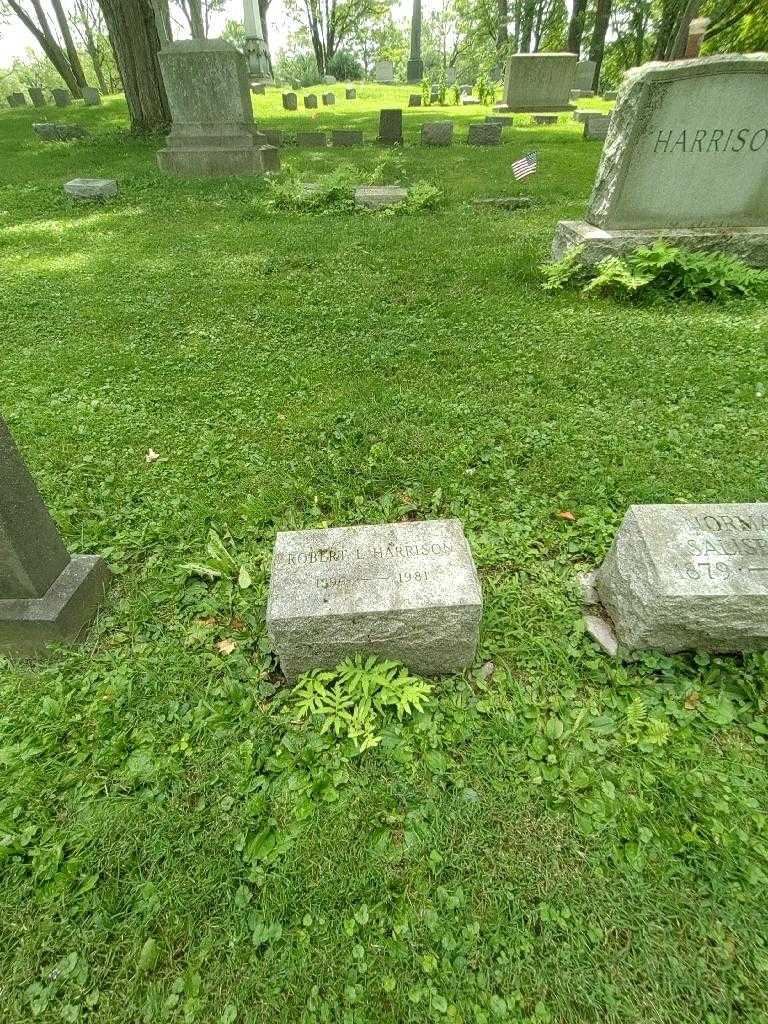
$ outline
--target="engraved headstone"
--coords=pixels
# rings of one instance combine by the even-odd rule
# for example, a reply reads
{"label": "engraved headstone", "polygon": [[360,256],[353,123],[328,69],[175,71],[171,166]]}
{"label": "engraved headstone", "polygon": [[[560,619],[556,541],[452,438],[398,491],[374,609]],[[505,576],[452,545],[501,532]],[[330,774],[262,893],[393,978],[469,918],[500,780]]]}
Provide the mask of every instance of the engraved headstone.
{"label": "engraved headstone", "polygon": [[262,173],[278,173],[281,169],[281,161],[279,149],[275,146],[266,144],[257,147]]}
{"label": "engraved headstone", "polygon": [[32,87],[27,90],[34,106],[37,107],[45,106],[46,102],[43,89],[38,87]]}
{"label": "engraved headstone", "polygon": [[356,99],[356,88],[347,88],[345,91],[345,98],[348,100],[352,100]]}
{"label": "engraved headstone", "polygon": [[511,110],[518,112],[533,112],[567,110],[577,63],[577,55],[570,53],[558,53],[541,52],[513,54],[508,60],[504,88],[504,100]]}
{"label": "engraved headstone", "polygon": [[83,86],[81,90],[85,105],[90,106],[101,105],[101,95],[98,89],[90,86]]}
{"label": "engraved headstone", "polygon": [[405,188],[394,186],[361,186],[355,190],[355,200],[357,205],[363,208],[378,210],[404,202],[407,198],[409,191]]}
{"label": "engraved headstone", "polygon": [[450,146],[453,139],[453,123],[448,121],[424,123],[421,129],[421,144],[426,146],[443,147]]}
{"label": "engraved headstone", "polygon": [[78,555],[71,558],[4,421],[0,417],[0,652],[30,656],[42,654],[49,644],[74,640],[83,627],[93,616],[102,600],[109,578],[109,571],[104,560],[97,556]]}
{"label": "engraved headstone", "polygon": [[398,109],[384,109],[380,111],[378,140],[383,143],[394,144],[402,142],[402,110]]}
{"label": "engraved headstone", "polygon": [[723,55],[668,63],[649,63],[626,73],[611,120],[593,192],[584,221],[560,221],[552,248],[556,259],[572,246],[582,246],[580,259],[591,264],[609,255],[625,253],[662,237],[671,244],[698,250],[723,250],[757,266],[768,266],[768,53]]}
{"label": "engraved headstone", "polygon": [[322,96],[322,102],[324,106],[331,105],[335,104],[335,93],[323,93]]}
{"label": "engraved headstone", "polygon": [[333,130],[331,136],[332,146],[336,148],[345,148],[357,146],[363,144],[363,132],[358,130]]}
{"label": "engraved headstone", "polygon": [[394,82],[394,66],[392,61],[387,59],[381,59],[376,62],[374,75],[377,82],[383,84],[388,84]]}
{"label": "engraved headstone", "polygon": [[469,125],[468,136],[468,144],[478,146],[499,145],[501,141],[502,131],[502,125],[491,123],[474,123]]}
{"label": "engraved headstone", "polygon": [[69,106],[72,102],[72,97],[69,91],[65,89],[56,88],[52,89],[52,93],[54,101],[57,107],[64,107]]}
{"label": "engraved headstone", "polygon": [[597,64],[596,61],[586,59],[577,61],[575,74],[573,82],[573,89],[584,92],[592,92],[594,75]]}
{"label": "engraved headstone", "polygon": [[534,122],[538,125],[550,125],[558,123],[558,114],[534,114],[533,117]]}
{"label": "engraved headstone", "polygon": [[27,100],[23,93],[19,92],[9,94],[8,99],[9,105],[14,108],[19,108],[27,105]]}
{"label": "engraved headstone", "polygon": [[158,165],[163,172],[182,177],[261,173],[261,163],[255,146],[253,114],[248,67],[245,55],[224,40],[193,39],[167,43],[159,52],[158,57],[172,116],[172,126],[164,147],[157,155]]}
{"label": "engraved headstone", "polygon": [[584,121],[583,136],[585,140],[605,140],[610,124],[610,115],[598,113],[591,113]]}
{"label": "engraved headstone", "polygon": [[513,125],[514,121],[513,117],[501,115],[487,115],[484,121],[488,124],[495,124],[501,126],[502,128],[506,127],[510,127]]}
{"label": "engraved headstone", "polygon": [[304,132],[298,132],[296,136],[297,145],[301,148],[306,149],[325,149],[327,146],[327,136],[325,132],[317,131],[306,131]]}
{"label": "engraved headstone", "polygon": [[66,141],[83,138],[87,137],[88,133],[84,127],[78,124],[74,124],[59,122],[42,122],[38,123],[33,123],[32,128],[36,135],[44,142],[53,142]]}
{"label": "engraved headstone", "polygon": [[318,100],[316,94],[308,94],[303,97],[303,102],[305,109],[317,109],[318,105]]}
{"label": "engraved headstone", "polygon": [[337,80],[335,76],[329,74],[322,76],[322,83],[328,85],[336,84]]}
{"label": "engraved headstone", "polygon": [[421,94],[412,94],[409,96],[408,107],[422,107],[422,98]]}
{"label": "engraved headstone", "polygon": [[84,201],[93,200],[101,200],[114,197],[118,192],[118,186],[116,181],[112,179],[84,178],[77,178],[66,182],[63,187],[66,194],[78,200]]}
{"label": "engraved headstone", "polygon": [[[670,654],[690,648],[722,653],[768,649],[768,504],[744,504],[641,505],[630,507],[601,567],[585,581],[585,601],[594,608],[586,614],[587,629],[613,653],[616,642],[627,649],[658,648]],[[611,645],[606,629],[614,632],[615,640]]]}
{"label": "engraved headstone", "polygon": [[285,110],[294,111],[298,109],[298,98],[296,93],[292,92],[282,94],[282,105]]}
{"label": "engraved headstone", "polygon": [[359,654],[399,660],[414,671],[427,676],[463,672],[474,660],[482,608],[482,595],[477,572],[460,522],[455,520],[278,533],[275,545],[267,612],[268,631],[286,677],[291,680],[312,669],[331,668],[346,657]]}

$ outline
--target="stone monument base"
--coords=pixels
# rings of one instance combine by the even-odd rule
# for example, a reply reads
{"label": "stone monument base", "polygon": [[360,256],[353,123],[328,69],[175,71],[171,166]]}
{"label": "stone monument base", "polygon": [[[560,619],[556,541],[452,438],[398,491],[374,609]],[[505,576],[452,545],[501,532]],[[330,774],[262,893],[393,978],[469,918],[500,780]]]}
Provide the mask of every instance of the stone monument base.
{"label": "stone monument base", "polygon": [[595,265],[606,257],[624,255],[641,246],[647,246],[662,238],[672,246],[699,251],[721,251],[742,260],[748,265],[759,268],[768,268],[768,227],[761,227],[726,230],[686,229],[606,230],[582,221],[560,221],[556,228],[551,254],[553,260],[560,260],[568,250],[576,246],[583,246],[582,261],[588,265]]}
{"label": "stone monument base", "polygon": [[170,147],[159,151],[157,155],[158,167],[165,173],[179,177],[212,177],[234,175],[253,175],[262,173],[262,162],[257,147],[252,146],[229,148],[217,146],[183,149]]}
{"label": "stone monument base", "polygon": [[0,652],[30,657],[43,655],[49,644],[72,642],[94,615],[102,600],[110,578],[110,573],[105,561],[99,556],[78,555],[73,558],[50,587],[45,595],[39,598],[0,600]]}

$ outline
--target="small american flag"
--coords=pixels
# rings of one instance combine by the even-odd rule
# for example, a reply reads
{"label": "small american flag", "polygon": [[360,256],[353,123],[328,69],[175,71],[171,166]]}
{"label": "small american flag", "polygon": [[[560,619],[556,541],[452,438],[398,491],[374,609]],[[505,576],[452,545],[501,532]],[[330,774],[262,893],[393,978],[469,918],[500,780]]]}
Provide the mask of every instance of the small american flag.
{"label": "small american flag", "polygon": [[513,163],[512,168],[513,174],[516,180],[521,180],[536,171],[538,167],[538,155],[535,151],[527,154]]}

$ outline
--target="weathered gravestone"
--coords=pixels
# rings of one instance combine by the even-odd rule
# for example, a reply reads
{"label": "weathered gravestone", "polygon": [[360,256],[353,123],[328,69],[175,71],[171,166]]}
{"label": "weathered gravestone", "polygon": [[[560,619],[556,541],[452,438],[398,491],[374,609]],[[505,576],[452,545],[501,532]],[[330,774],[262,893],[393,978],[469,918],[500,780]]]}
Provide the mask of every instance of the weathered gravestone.
{"label": "weathered gravestone", "polygon": [[318,105],[318,100],[316,94],[308,94],[303,97],[303,102],[305,109],[317,109]]}
{"label": "weathered gravestone", "polygon": [[555,111],[568,109],[571,90],[578,57],[571,53],[543,53],[519,53],[510,57],[507,64],[504,91],[504,101],[511,111],[522,112]]}
{"label": "weathered gravestone", "polygon": [[56,142],[84,138],[88,136],[87,130],[82,125],[59,122],[42,122],[40,123],[33,123],[32,128],[36,135],[44,142]]}
{"label": "weathered gravestone", "polygon": [[376,62],[374,75],[377,82],[383,84],[388,84],[394,82],[394,66],[392,60],[381,59]]}
{"label": "weathered gravestone", "polygon": [[558,114],[534,114],[533,117],[534,122],[538,125],[550,125],[558,123]]}
{"label": "weathered gravestone", "polygon": [[286,677],[291,680],[312,669],[332,667],[349,655],[364,654],[399,660],[414,671],[427,676],[461,672],[472,664],[476,649],[482,608],[482,595],[477,572],[460,522],[451,520],[278,533],[275,546],[267,611],[268,631]]}
{"label": "weathered gravestone", "polygon": [[488,124],[493,124],[501,126],[502,128],[506,127],[510,127],[513,125],[514,121],[513,117],[501,115],[487,115],[484,121]]}
{"label": "weathered gravestone", "polygon": [[72,96],[68,90],[56,88],[57,89],[52,89],[52,96],[57,107],[65,107],[71,105],[72,101]]}
{"label": "weathered gravestone", "polygon": [[395,186],[361,186],[355,190],[355,200],[357,205],[363,208],[378,210],[404,202],[408,196],[408,189]]}
{"label": "weathered gravestone", "polygon": [[581,123],[586,123],[587,118],[593,115],[595,112],[591,110],[585,109],[577,109],[573,111],[572,118],[574,120]]}
{"label": "weathered gravestone", "polygon": [[323,149],[327,148],[327,136],[325,132],[317,131],[306,131],[304,132],[298,132],[296,136],[297,145],[301,148],[306,149]]}
{"label": "weathered gravestone", "polygon": [[453,138],[453,123],[448,121],[424,123],[421,129],[421,144],[426,146],[445,147],[451,145]]}
{"label": "weathered gravestone", "polygon": [[577,61],[572,87],[575,90],[582,92],[593,92],[593,82],[595,69],[597,65],[595,61],[586,59]]}
{"label": "weathered gravestone", "polygon": [[36,87],[32,87],[27,90],[34,106],[37,107],[45,106],[46,102],[43,89]]}
{"label": "weathered gravestone", "polygon": [[256,149],[248,67],[245,56],[233,46],[223,40],[183,40],[165,45],[158,55],[172,117],[172,127],[166,141],[166,148],[157,153],[159,169],[177,176],[211,176],[261,173],[261,163]]}
{"label": "weathered gravestone", "polygon": [[598,113],[592,113],[584,120],[584,125],[583,136],[585,140],[605,140],[610,124],[610,115]]}
{"label": "weathered gravestone", "polygon": [[101,200],[114,197],[118,192],[118,186],[116,181],[112,179],[86,178],[76,178],[65,183],[63,187],[66,194],[79,201]]}
{"label": "weathered gravestone", "polygon": [[460,96],[460,105],[464,106],[467,105],[480,105],[480,99],[468,93],[465,93]]}
{"label": "weathered gravestone", "polygon": [[282,94],[282,105],[285,110],[292,111],[296,111],[298,107],[298,98],[296,93],[292,92]]}
{"label": "weathered gravestone", "polygon": [[477,210],[494,210],[498,209],[511,210],[526,208],[530,207],[533,203],[532,197],[526,196],[502,196],[476,199],[472,201],[473,207]]}
{"label": "weathered gravestone", "polygon": [[323,93],[322,96],[322,102],[324,106],[331,105],[335,104],[335,93]]}
{"label": "weathered gravestone", "polygon": [[81,90],[85,105],[90,106],[101,105],[101,95],[98,89],[90,86],[83,86]]}
{"label": "weathered gravestone", "polygon": [[494,123],[474,123],[469,125],[468,136],[468,144],[478,146],[499,145],[501,141],[502,131],[502,126]]}
{"label": "weathered gravestone", "polygon": [[585,601],[591,608],[585,616],[588,631],[612,654],[618,644],[628,649],[658,648],[668,653],[689,649],[728,652],[768,649],[768,504],[642,505],[630,507],[605,560],[597,572],[583,579]]}
{"label": "weathered gravestone", "polygon": [[251,83],[251,93],[254,95],[266,95],[266,86],[264,82],[257,82],[255,83]]}
{"label": "weathered gravestone", "polygon": [[412,94],[409,96],[408,107],[422,107],[422,98],[421,94]]}
{"label": "weathered gravestone", "polygon": [[363,132],[356,130],[332,130],[331,137],[332,146],[336,148],[347,148],[357,146],[363,144]]}
{"label": "weathered gravestone", "polygon": [[4,421],[0,417],[0,652],[30,656],[42,654],[50,643],[73,641],[85,624],[92,618],[103,598],[109,578],[109,571],[103,559],[97,556],[78,555],[71,558]]}
{"label": "weathered gravestone", "polygon": [[322,83],[328,85],[336,84],[337,80],[335,76],[331,75],[323,75],[322,78]]}
{"label": "weathered gravestone", "polygon": [[378,141],[389,144],[396,144],[402,142],[402,110],[398,109],[382,109],[380,113]]}
{"label": "weathered gravestone", "polygon": [[661,64],[652,62],[627,73],[614,110],[585,221],[560,221],[556,231],[552,255],[558,259],[571,246],[582,245],[581,260],[591,264],[609,255],[630,251],[663,236],[671,244],[699,250],[724,250],[756,266],[768,266],[768,53],[719,56]]}
{"label": "weathered gravestone", "polygon": [[279,149],[276,146],[268,144],[259,146],[257,148],[261,169],[263,173],[278,173],[281,169],[281,161]]}
{"label": "weathered gravestone", "polygon": [[23,107],[27,105],[26,97],[20,92],[9,94],[8,99],[9,106],[16,108]]}
{"label": "weathered gravestone", "polygon": [[347,88],[345,91],[345,98],[348,100],[352,100],[356,99],[356,89],[352,88]]}

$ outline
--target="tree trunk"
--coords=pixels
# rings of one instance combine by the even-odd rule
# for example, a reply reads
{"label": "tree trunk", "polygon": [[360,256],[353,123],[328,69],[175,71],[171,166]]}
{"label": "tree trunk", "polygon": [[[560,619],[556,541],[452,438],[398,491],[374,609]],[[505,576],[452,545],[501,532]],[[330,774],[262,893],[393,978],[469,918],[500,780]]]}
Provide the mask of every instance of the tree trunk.
{"label": "tree trunk", "polygon": [[584,22],[587,4],[587,0],[574,0],[572,14],[569,22],[566,48],[567,52],[575,53],[577,56],[580,55],[581,45],[584,27]]}
{"label": "tree trunk", "polygon": [[678,13],[678,5],[677,0],[663,0],[662,5],[661,16],[658,27],[653,59],[657,61],[665,60],[672,45],[671,41],[674,37],[674,29]]}
{"label": "tree trunk", "polygon": [[7,0],[9,8],[14,12],[22,23],[34,37],[51,63],[73,95],[80,96],[81,92],[70,65],[64,52],[53,36],[44,13],[39,2],[32,2],[41,24],[37,25],[16,0]]}
{"label": "tree trunk", "polygon": [[60,0],[50,0],[62,35],[74,79],[78,85],[78,97],[82,96],[82,87],[88,84],[78,55],[67,19]]}
{"label": "tree trunk", "polygon": [[677,60],[683,58],[686,50],[690,25],[692,20],[697,15],[701,0],[687,0],[679,21],[674,39],[669,56],[669,60]]}
{"label": "tree trunk", "polygon": [[168,102],[157,55],[161,45],[151,0],[99,0],[122,79],[133,132],[154,132],[167,129],[171,120]]}
{"label": "tree trunk", "polygon": [[508,0],[497,0],[498,22],[496,40],[496,44],[497,56],[502,57],[506,56],[508,44],[508,21],[509,17],[508,4]]}
{"label": "tree trunk", "polygon": [[632,33],[634,53],[633,56],[633,66],[639,66],[643,61],[643,53],[645,38],[645,22],[642,10],[639,7],[633,16],[632,23]]}
{"label": "tree trunk", "polygon": [[202,10],[202,0],[187,0],[189,21],[191,34],[194,39],[204,39],[206,34]]}
{"label": "tree trunk", "polygon": [[531,41],[534,23],[535,5],[536,0],[524,0],[522,5],[520,35],[519,48],[519,52],[524,53],[530,52],[531,48]]}
{"label": "tree trunk", "polygon": [[594,29],[591,40],[588,59],[595,62],[595,66],[592,85],[592,90],[597,94],[599,90],[599,83],[601,67],[604,54],[606,36],[609,23],[612,5],[612,0],[597,0]]}

